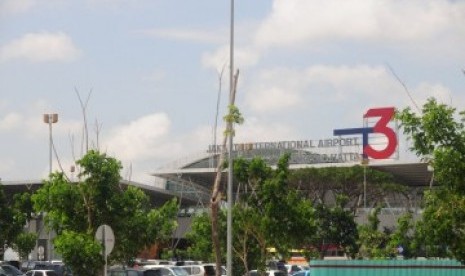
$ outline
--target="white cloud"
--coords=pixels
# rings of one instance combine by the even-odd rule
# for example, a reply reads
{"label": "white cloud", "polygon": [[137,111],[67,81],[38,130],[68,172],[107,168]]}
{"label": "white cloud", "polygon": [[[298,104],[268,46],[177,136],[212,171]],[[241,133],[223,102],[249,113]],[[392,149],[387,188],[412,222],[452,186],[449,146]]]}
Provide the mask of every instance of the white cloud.
{"label": "white cloud", "polygon": [[210,126],[200,126],[193,130],[181,135],[172,133],[170,128],[172,123],[166,113],[155,113],[137,119],[125,125],[117,127],[106,134],[100,146],[101,150],[116,158],[122,162],[123,166],[123,170],[121,174],[123,178],[145,183],[149,183],[154,181],[154,177],[149,175],[161,167],[177,167],[189,161],[197,160],[200,156],[204,156],[212,140],[212,131]]}
{"label": "white cloud", "polygon": [[[205,53],[202,57],[202,64],[207,68],[212,68],[217,69],[222,68],[225,64],[229,66],[230,52],[230,46],[226,45],[219,48],[213,52]],[[235,47],[234,52],[234,56],[235,68],[243,68],[257,64],[260,56],[259,52],[255,48],[239,47]]]}
{"label": "white cloud", "polygon": [[123,160],[132,160],[136,158],[141,159],[145,159],[162,154],[170,154],[169,146],[171,144],[167,137],[171,123],[167,115],[162,113],[157,113],[142,117],[128,124],[119,127],[109,132],[110,135],[105,138],[101,147],[111,153],[114,153],[114,156]]}
{"label": "white cloud", "polygon": [[[310,53],[327,53],[336,48],[347,53],[347,57],[371,58],[373,49],[378,49],[379,55],[373,58],[386,58],[386,48],[388,53],[422,60],[426,57],[430,60],[444,61],[445,59],[454,60],[465,57],[465,52],[455,45],[465,44],[465,1],[431,0],[393,1],[387,0],[274,0],[271,12],[260,24],[254,24],[248,28],[242,26],[237,31],[238,42],[235,48],[235,67],[243,69],[247,67],[259,65],[260,61],[274,62],[273,56],[283,54],[290,55],[297,50],[303,55],[303,60]],[[224,45],[215,50],[205,53],[202,58],[202,63],[205,67],[218,69],[229,62],[229,45]],[[362,53],[366,48],[367,54]]]}
{"label": "white cloud", "polygon": [[21,121],[22,121],[22,117],[20,114],[14,113],[9,113],[4,117],[0,119],[0,130],[4,131],[6,130],[10,130],[18,127],[19,126]]}
{"label": "white cloud", "polygon": [[194,29],[184,29],[169,28],[165,29],[149,29],[138,31],[136,32],[142,34],[159,38],[178,40],[185,41],[200,43],[222,44],[226,42],[228,38],[225,34],[225,32],[217,32],[209,31]]}
{"label": "white cloud", "polygon": [[463,35],[463,26],[465,22],[465,3],[460,1],[434,0],[415,0],[406,2],[402,1],[358,0],[339,1],[335,0],[275,0],[271,14],[263,23],[256,36],[256,43],[264,47],[271,45],[290,45],[324,40],[329,41],[345,39],[378,41],[417,42],[421,40],[434,41],[438,36],[442,36],[446,30],[451,37],[458,37]]}
{"label": "white cloud", "polygon": [[[412,94],[413,99],[420,108],[425,103],[428,98],[434,97],[439,102],[452,106],[464,106],[460,103],[464,99],[458,98],[453,98],[451,90],[443,85],[438,83],[433,83],[423,82],[413,89]],[[411,102],[410,105],[414,105]]]}
{"label": "white cloud", "polygon": [[401,91],[392,77],[383,66],[370,66],[366,65],[346,66],[315,65],[301,70],[282,68],[262,71],[257,78],[252,78],[253,82],[247,87],[245,100],[246,105],[256,112],[283,112],[290,109],[297,108],[308,108],[308,103],[312,104],[315,108],[320,107],[325,103],[342,103],[362,97],[366,100],[375,99],[385,99],[395,91]]}
{"label": "white cloud", "polygon": [[234,143],[245,143],[265,141],[272,141],[287,140],[291,137],[293,138],[297,136],[296,132],[292,125],[285,122],[272,122],[266,121],[257,117],[247,117],[244,124],[235,126],[235,132]]}
{"label": "white cloud", "polygon": [[0,48],[0,61],[15,59],[25,59],[34,62],[61,61],[71,61],[75,59],[80,55],[80,51],[77,49],[72,40],[68,35],[62,32],[53,33],[47,32],[40,32],[38,33],[29,33],[24,35],[20,38],[12,41]]}
{"label": "white cloud", "polygon": [[3,0],[1,1],[0,2],[0,15],[4,15],[15,14],[25,12],[31,10],[37,4],[37,0]]}

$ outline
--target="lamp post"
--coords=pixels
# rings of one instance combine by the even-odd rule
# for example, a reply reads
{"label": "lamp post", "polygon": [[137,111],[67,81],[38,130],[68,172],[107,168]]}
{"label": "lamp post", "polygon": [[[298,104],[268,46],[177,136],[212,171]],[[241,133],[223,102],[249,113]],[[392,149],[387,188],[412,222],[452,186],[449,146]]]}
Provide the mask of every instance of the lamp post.
{"label": "lamp post", "polygon": [[[49,176],[51,175],[52,171],[52,150],[53,146],[52,131],[52,124],[57,123],[58,121],[58,114],[54,113],[49,113],[51,114],[44,114],[43,117],[43,121],[49,125]],[[48,260],[51,261],[51,232],[49,229],[48,233],[47,250],[47,252]]]}
{"label": "lamp post", "polygon": [[52,124],[57,123],[58,121],[58,114],[54,113],[52,114],[44,114],[43,117],[44,123],[47,123],[49,126],[49,172],[51,175],[52,171],[52,149],[53,145],[52,132]]}

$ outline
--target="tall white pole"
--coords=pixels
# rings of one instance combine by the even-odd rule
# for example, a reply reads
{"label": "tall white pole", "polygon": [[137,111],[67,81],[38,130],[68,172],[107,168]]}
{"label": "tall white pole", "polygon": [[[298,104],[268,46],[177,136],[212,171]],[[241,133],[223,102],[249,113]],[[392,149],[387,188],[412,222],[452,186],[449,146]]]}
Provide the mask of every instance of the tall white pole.
{"label": "tall white pole", "polygon": [[[49,128],[49,178],[52,172],[52,148],[53,144],[52,135],[52,118],[50,118],[51,114],[49,114],[49,122],[48,120]],[[52,261],[51,246],[51,231],[49,228],[48,233],[47,249],[48,261],[50,262]]]}
{"label": "tall white pole", "polygon": [[52,148],[53,144],[52,135],[52,120],[53,119],[49,118],[49,123],[48,121],[49,129],[49,176],[52,172]]}
{"label": "tall white pole", "polygon": [[[227,207],[227,254],[226,258],[227,264],[227,275],[232,276],[232,220],[233,184],[233,125],[232,123],[229,135],[229,144],[228,167],[228,176]],[[233,103],[234,75],[234,0],[231,0],[230,17],[231,22],[230,23],[230,74],[229,79],[230,77],[230,105],[234,104]]]}
{"label": "tall white pole", "polygon": [[[53,143],[52,128],[52,124],[58,122],[58,114],[55,113],[51,114],[44,114],[43,118],[45,124],[46,122],[49,126],[49,177],[52,172],[53,151]],[[51,234],[51,230],[48,231],[47,249],[47,253],[48,261],[52,261]]]}

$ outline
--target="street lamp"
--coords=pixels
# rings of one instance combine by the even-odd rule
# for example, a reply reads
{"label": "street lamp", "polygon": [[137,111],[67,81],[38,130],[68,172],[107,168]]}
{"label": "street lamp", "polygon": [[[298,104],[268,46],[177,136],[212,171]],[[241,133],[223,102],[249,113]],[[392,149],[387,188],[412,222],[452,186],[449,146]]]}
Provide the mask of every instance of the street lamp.
{"label": "street lamp", "polygon": [[58,114],[54,113],[52,114],[44,114],[43,117],[43,121],[49,125],[49,174],[53,173],[52,172],[52,149],[53,145],[52,132],[52,124],[57,123],[58,121]]}
{"label": "street lamp", "polygon": [[[43,117],[43,121],[49,125],[49,176],[51,175],[52,171],[52,150],[53,146],[52,131],[52,124],[59,122],[58,121],[58,114],[54,113],[50,113],[52,114],[44,114]],[[47,249],[47,253],[49,261],[51,261],[51,232],[49,229],[48,234]]]}

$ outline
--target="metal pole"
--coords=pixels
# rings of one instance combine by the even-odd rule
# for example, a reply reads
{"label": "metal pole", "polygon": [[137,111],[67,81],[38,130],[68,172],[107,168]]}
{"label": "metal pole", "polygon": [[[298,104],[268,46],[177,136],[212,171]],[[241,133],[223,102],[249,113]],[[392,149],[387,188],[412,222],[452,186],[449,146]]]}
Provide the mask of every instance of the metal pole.
{"label": "metal pole", "polygon": [[[231,127],[229,135],[229,144],[228,167],[228,176],[227,207],[227,254],[226,258],[227,264],[227,275],[232,276],[232,220],[233,182],[233,137],[232,132],[233,126],[231,123]],[[230,105],[234,104],[232,103],[233,99],[234,79],[234,0],[231,0],[230,17],[231,22],[230,23],[230,76]]]}
{"label": "metal pole", "polygon": [[49,176],[52,172],[52,142],[53,144],[52,137],[52,121],[51,114],[49,114],[49,122],[48,120],[49,128]]}
{"label": "metal pole", "polygon": [[[53,113],[55,114],[44,114],[43,118],[45,123],[49,124],[49,178],[52,173],[53,152],[52,124],[58,122],[58,114]],[[48,233],[47,248],[47,253],[48,261],[51,261],[52,259],[51,237],[51,232],[49,229]]]}
{"label": "metal pole", "polygon": [[363,182],[364,186],[364,211],[366,211],[366,184],[367,186],[366,179],[366,168],[367,164],[365,164],[363,165],[364,171],[363,170],[364,174],[364,178]]}
{"label": "metal pole", "polygon": [[105,263],[104,268],[104,276],[107,276],[107,260],[108,262],[107,256],[106,239],[106,226],[103,226],[102,233],[102,239],[104,259]]}
{"label": "metal pole", "polygon": [[[53,144],[52,137],[52,115],[50,114],[48,114],[49,134],[49,178],[52,172],[52,142]],[[48,257],[48,261],[51,262],[52,258],[51,249],[51,231],[50,229],[48,230],[47,253]]]}

